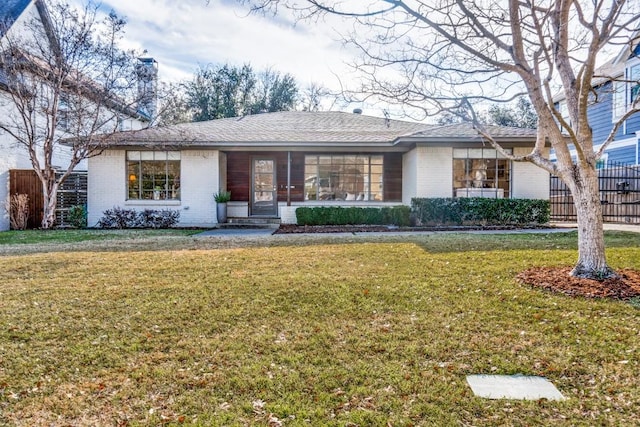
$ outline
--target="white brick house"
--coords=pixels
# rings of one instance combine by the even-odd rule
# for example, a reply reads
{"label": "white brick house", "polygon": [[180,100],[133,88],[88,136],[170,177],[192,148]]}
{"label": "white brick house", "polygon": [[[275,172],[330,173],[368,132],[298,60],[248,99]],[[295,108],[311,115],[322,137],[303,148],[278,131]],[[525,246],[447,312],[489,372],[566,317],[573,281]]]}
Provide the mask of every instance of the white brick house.
{"label": "white brick house", "polygon": [[[174,209],[180,211],[180,226],[213,226],[216,222],[214,193],[220,190],[231,190],[228,216],[233,217],[274,217],[285,223],[295,223],[295,208],[302,206],[378,206],[410,204],[413,197],[495,197],[549,199],[549,177],[547,172],[528,163],[515,163],[503,158],[468,124],[437,126],[338,112],[281,112],[185,124],[115,134],[110,149],[89,160],[89,226],[95,226],[105,210],[115,207],[134,209]],[[535,142],[536,130],[492,126],[489,131],[500,144],[517,155],[527,154]]]}

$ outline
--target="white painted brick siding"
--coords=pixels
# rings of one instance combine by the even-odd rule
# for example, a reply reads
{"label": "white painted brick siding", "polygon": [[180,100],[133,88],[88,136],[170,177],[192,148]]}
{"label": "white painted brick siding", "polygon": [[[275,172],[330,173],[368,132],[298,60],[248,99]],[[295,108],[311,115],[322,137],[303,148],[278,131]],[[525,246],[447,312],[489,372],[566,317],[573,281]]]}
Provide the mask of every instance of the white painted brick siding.
{"label": "white painted brick siding", "polygon": [[216,224],[216,206],[212,195],[219,190],[219,150],[201,150],[197,151],[181,151],[181,198],[182,208],[180,220],[180,226],[210,226]]}
{"label": "white painted brick siding", "polygon": [[[549,173],[529,162],[512,162],[512,198],[543,199],[548,201],[550,190],[550,182]],[[532,149],[524,147],[518,147],[513,150],[514,155],[519,156],[529,154]],[[548,158],[548,148],[545,153]]]}
{"label": "white painted brick siding", "polygon": [[125,150],[107,150],[100,155],[89,159],[88,170],[88,194],[87,199],[88,223],[89,227],[96,226],[104,211],[117,206],[123,208],[125,207],[126,183],[126,173]]}
{"label": "white painted brick siding", "polygon": [[126,163],[124,150],[107,150],[102,155],[89,159],[88,194],[88,222],[90,226],[95,226],[105,210],[118,206],[124,208],[140,210],[149,209],[172,209],[180,211],[180,226],[189,227],[209,227],[216,224],[216,213],[213,195],[219,188],[219,177],[218,170],[219,152],[215,150],[181,151],[181,201],[160,201],[126,200],[127,189],[126,182]]}
{"label": "white painted brick siding", "polygon": [[410,205],[412,198],[416,197],[417,193],[417,164],[418,158],[417,149],[413,149],[403,155],[403,159],[402,180],[403,186],[402,190],[403,204]]}
{"label": "white painted brick siding", "polygon": [[[90,226],[95,226],[104,210],[117,206],[142,210],[146,208],[159,209],[180,209],[180,226],[208,227],[216,225],[215,203],[212,195],[221,188],[220,174],[225,168],[225,158],[216,150],[181,151],[181,201],[126,201],[126,163],[124,150],[109,150],[99,156],[89,160],[89,194],[88,202]],[[410,205],[411,197],[452,197],[453,151],[452,147],[434,147],[418,146],[403,156],[403,204]],[[513,197],[547,199],[549,194],[549,180],[548,173],[532,164],[524,163],[514,163],[512,173]],[[292,224],[296,222],[295,209],[300,206],[314,206],[313,202],[295,203],[288,207],[282,201],[279,205],[279,215],[283,224]],[[248,217],[248,204],[245,202],[228,202],[228,217]],[[514,154],[523,154],[529,149],[516,147]],[[316,204],[320,206],[334,205],[326,202]],[[381,203],[376,205],[396,205]],[[352,206],[346,202],[343,206]]]}
{"label": "white painted brick siding", "polygon": [[[451,147],[436,147],[418,146],[412,151],[415,151],[415,159],[412,166],[415,168],[415,193],[412,197],[452,197],[452,190],[453,164],[452,159],[453,151]],[[405,203],[410,204],[410,197]]]}

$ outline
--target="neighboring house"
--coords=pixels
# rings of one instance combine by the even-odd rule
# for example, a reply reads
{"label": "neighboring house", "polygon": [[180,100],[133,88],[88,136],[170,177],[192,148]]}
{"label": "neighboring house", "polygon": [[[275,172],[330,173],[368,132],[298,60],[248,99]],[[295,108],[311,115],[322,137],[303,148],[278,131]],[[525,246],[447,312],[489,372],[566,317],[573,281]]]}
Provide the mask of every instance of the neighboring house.
{"label": "neighboring house", "polygon": [[[338,112],[279,112],[169,126],[115,134],[109,148],[99,156],[89,159],[88,197],[89,225],[95,226],[105,210],[115,207],[134,209],[172,209],[180,211],[180,226],[211,226],[216,224],[214,193],[222,189],[232,192],[227,214],[231,217],[279,217],[283,223],[295,223],[295,208],[302,206],[377,206],[409,204],[414,197],[495,197],[549,199],[549,174],[530,163],[516,163],[504,159],[468,124],[437,126]],[[489,127],[495,139],[515,155],[528,154],[536,139],[536,130],[517,128]]]}
{"label": "neighboring house", "polygon": [[[44,0],[0,0],[0,38],[18,36],[22,37],[29,36],[34,20],[46,28],[50,19]],[[26,147],[17,144],[15,140],[9,135],[0,130],[0,231],[9,230],[9,216],[5,209],[5,205],[10,195],[9,171],[13,169],[32,169],[32,164]],[[141,110],[137,112],[130,109],[122,109],[118,123],[120,130],[139,129],[146,125],[148,118],[144,114],[152,114],[155,110],[150,98],[142,96]],[[19,116],[13,103],[7,92],[8,86],[8,79],[0,65],[0,120],[11,120]],[[151,91],[155,93],[155,80],[157,76],[157,64],[152,58],[141,58],[137,69],[140,79],[140,88]],[[59,145],[54,152],[53,164],[66,168],[70,159],[70,149]],[[65,128],[64,114],[59,119],[58,129],[63,135]],[[86,170],[86,161],[77,165],[76,170]],[[50,43],[53,43],[51,31],[44,31],[49,37]],[[60,112],[65,112],[61,105]]]}
{"label": "neighboring house", "polygon": [[[628,111],[633,100],[637,98],[640,86],[640,38],[636,38],[633,50],[626,47],[613,59],[595,71],[594,82],[593,102],[588,109],[588,119],[593,132],[594,148],[598,150],[611,132],[615,123]],[[636,113],[623,122],[617,131],[613,142],[607,147],[598,167],[605,167],[609,164],[616,163],[623,163],[629,165],[640,165],[640,113]],[[568,121],[568,115],[565,102],[560,95],[557,99],[560,112]]]}

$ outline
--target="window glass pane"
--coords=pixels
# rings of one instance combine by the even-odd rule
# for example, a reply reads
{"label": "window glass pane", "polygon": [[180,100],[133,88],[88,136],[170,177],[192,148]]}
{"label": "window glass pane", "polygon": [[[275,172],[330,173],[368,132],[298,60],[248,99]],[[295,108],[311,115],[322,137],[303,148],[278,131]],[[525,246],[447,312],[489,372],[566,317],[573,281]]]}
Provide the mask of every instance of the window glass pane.
{"label": "window glass pane", "polygon": [[460,188],[469,187],[471,184],[471,179],[469,175],[466,167],[467,161],[463,159],[454,159],[453,164],[453,170],[454,188]]}
{"label": "window glass pane", "polygon": [[383,166],[381,165],[372,165],[371,168],[371,173],[374,174],[374,173],[377,174],[382,175],[383,170]]}
{"label": "window glass pane", "polygon": [[482,156],[482,158],[487,159],[495,158],[498,154],[496,150],[494,149],[483,149]]}
{"label": "window glass pane", "polygon": [[306,165],[305,168],[305,185],[304,189],[305,195],[305,200],[317,200],[317,184],[318,180],[317,171],[317,165]]}
{"label": "window glass pane", "polygon": [[626,82],[613,82],[613,119],[617,119],[623,115],[626,109],[625,94]]}
{"label": "window glass pane", "polygon": [[371,164],[383,165],[383,156],[371,156]]}
{"label": "window glass pane", "polygon": [[478,159],[482,159],[483,157],[483,149],[469,149],[468,148],[466,157],[469,158]]}
{"label": "window glass pane", "polygon": [[140,178],[139,161],[128,161],[127,164],[128,197],[130,199],[140,199]]}
{"label": "window glass pane", "polygon": [[167,153],[167,159],[170,160],[180,160],[180,152],[176,151],[170,151],[168,152]]}
{"label": "window glass pane", "polygon": [[[347,155],[335,155],[305,156],[305,200],[324,200],[347,201],[383,200],[383,156],[379,155],[374,156],[346,154]],[[370,168],[371,163],[376,164]]]}
{"label": "window glass pane", "polygon": [[383,191],[382,193],[383,187],[382,174],[375,173],[371,172],[371,186],[370,188],[371,196],[370,200],[381,201],[383,200]]}
{"label": "window glass pane", "polygon": [[467,156],[467,149],[463,149],[457,148],[453,150],[453,157],[456,158],[466,158]]}
{"label": "window glass pane", "polygon": [[630,88],[628,106],[630,106],[636,99],[640,93],[640,84],[638,83],[640,80],[640,64],[630,67],[629,72],[629,79],[630,81],[629,86]]}
{"label": "window glass pane", "polygon": [[[127,153],[127,173],[128,199],[165,200],[178,200],[180,197],[180,160],[166,160],[168,157],[168,152],[139,152],[133,151]],[[172,157],[179,157],[180,152],[173,152]],[[155,158],[163,158],[164,160],[151,160]],[[133,158],[138,160],[130,160]]]}
{"label": "window glass pane", "polygon": [[[468,149],[469,156],[466,158],[453,158],[453,188],[455,197],[509,197],[510,185],[510,170],[511,162],[499,155],[497,151],[493,149]],[[457,150],[454,153],[460,156],[461,152]],[[483,157],[476,157],[480,154]]]}
{"label": "window glass pane", "polygon": [[167,192],[166,197],[167,199],[176,200],[180,198],[180,161],[168,161],[167,164]]}
{"label": "window glass pane", "polygon": [[344,161],[345,164],[351,165],[355,165],[357,162],[357,156],[345,156]]}

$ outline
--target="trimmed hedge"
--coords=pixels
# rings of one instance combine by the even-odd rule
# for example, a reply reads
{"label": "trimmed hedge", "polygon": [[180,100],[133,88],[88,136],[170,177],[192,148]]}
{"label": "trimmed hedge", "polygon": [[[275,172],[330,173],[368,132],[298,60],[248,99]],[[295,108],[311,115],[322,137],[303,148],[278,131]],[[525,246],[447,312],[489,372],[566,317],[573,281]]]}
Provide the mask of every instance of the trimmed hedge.
{"label": "trimmed hedge", "polygon": [[410,222],[410,208],[407,206],[401,206],[385,207],[380,208],[372,207],[301,207],[296,209],[296,217],[298,225],[387,225],[408,226]]}
{"label": "trimmed hedge", "polygon": [[412,198],[412,211],[416,216],[417,221],[421,224],[430,226],[453,225],[510,225],[543,224],[548,223],[550,219],[550,204],[549,200],[526,199],[462,198]]}

